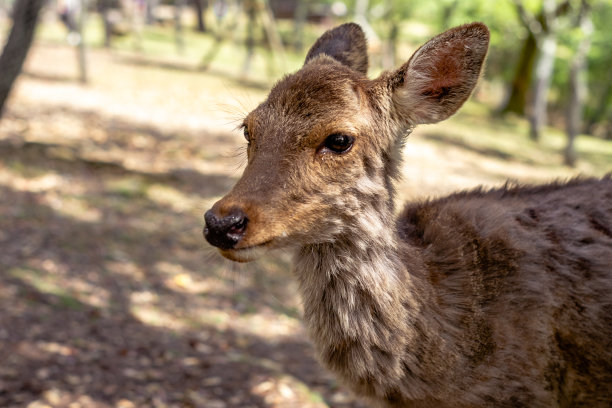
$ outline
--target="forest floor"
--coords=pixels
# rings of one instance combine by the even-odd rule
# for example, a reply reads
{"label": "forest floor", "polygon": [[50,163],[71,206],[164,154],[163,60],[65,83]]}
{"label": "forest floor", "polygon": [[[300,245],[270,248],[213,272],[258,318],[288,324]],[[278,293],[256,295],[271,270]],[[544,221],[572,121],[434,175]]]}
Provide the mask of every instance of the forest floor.
{"label": "forest floor", "polygon": [[[224,260],[202,240],[203,212],[232,186],[241,172],[243,137],[234,129],[242,115],[265,97],[265,85],[246,86],[219,71],[200,73],[188,68],[129,58],[119,53],[96,50],[89,52],[90,84],[77,83],[74,49],[50,44],[34,46],[0,124],[0,407],[269,407],[363,407],[317,363],[300,321],[301,308],[291,274],[289,254],[277,252],[253,264],[236,265]],[[524,123],[517,120],[493,120],[483,113],[484,105],[474,102],[462,113],[443,124],[416,130],[405,149],[404,181],[398,187],[402,199],[437,195],[482,184],[493,186],[512,180],[535,182],[582,174],[599,175],[612,170],[612,146],[588,137],[578,143],[583,159],[575,170],[561,167],[562,136],[547,136],[538,146],[527,140]]]}

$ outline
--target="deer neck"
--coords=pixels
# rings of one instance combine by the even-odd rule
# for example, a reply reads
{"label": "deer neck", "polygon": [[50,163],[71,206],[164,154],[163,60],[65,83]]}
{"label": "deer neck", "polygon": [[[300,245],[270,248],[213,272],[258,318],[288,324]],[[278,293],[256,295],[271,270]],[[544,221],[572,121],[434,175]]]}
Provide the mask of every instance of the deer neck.
{"label": "deer neck", "polygon": [[[413,381],[420,382],[428,377],[420,373],[420,364],[417,360],[422,350],[435,350],[437,329],[432,330],[431,313],[424,305],[431,292],[424,279],[420,279],[421,273],[413,274],[412,269],[420,271],[425,270],[417,251],[403,244],[397,236],[392,206],[385,210],[361,212],[353,221],[350,228],[334,242],[303,246],[297,253],[295,267],[304,306],[304,319],[309,333],[317,347],[323,363],[352,383],[362,383],[369,387],[378,387],[372,378],[381,378],[379,393],[387,393],[394,382],[405,382],[405,367],[412,365]],[[420,384],[412,389],[424,390],[425,386]],[[406,354],[412,349],[416,350],[413,356]],[[406,265],[412,268],[408,274]]]}
{"label": "deer neck", "polygon": [[384,236],[372,237],[372,231],[351,232],[341,237],[336,242],[307,245],[301,248],[296,257],[295,268],[304,305],[305,321],[316,339],[321,330],[321,338],[329,338],[328,334],[333,334],[332,338],[344,337],[350,339],[374,338],[380,335],[380,330],[398,330],[396,317],[405,315],[405,309],[402,305],[405,273],[397,254],[397,245],[392,236]]}

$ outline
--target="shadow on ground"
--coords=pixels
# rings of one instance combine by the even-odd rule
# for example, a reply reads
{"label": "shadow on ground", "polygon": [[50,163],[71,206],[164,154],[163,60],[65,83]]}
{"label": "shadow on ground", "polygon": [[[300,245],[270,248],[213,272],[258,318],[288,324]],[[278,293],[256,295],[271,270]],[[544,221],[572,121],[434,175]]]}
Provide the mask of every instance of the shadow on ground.
{"label": "shadow on ground", "polygon": [[[227,139],[220,135],[167,134],[155,129],[110,120],[90,112],[48,109],[32,117],[49,122],[49,127],[21,115],[9,114],[0,134],[0,309],[0,407],[50,406],[59,407],[288,407],[360,407],[319,367],[296,319],[299,309],[292,286],[287,257],[281,255],[243,269],[233,269],[204,246],[201,234],[203,209],[232,186],[235,176],[214,170]],[[62,134],[52,119],[77,121],[82,133]]]}
{"label": "shadow on ground", "polygon": [[270,86],[268,82],[252,80],[244,77],[239,78],[225,71],[207,67],[188,65],[175,62],[154,60],[154,59],[144,57],[123,55],[115,57],[118,62],[139,67],[151,67],[166,70],[185,72],[201,72],[205,71],[210,75],[221,78],[227,81],[241,86],[242,87],[247,87],[259,90],[269,90]]}

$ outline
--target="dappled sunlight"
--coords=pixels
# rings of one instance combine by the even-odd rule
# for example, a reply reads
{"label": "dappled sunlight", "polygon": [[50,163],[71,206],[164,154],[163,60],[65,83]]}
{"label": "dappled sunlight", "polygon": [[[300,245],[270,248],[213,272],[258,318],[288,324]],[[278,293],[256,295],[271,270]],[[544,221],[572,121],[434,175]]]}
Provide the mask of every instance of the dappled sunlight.
{"label": "dappled sunlight", "polygon": [[272,313],[270,310],[266,313],[248,314],[240,317],[241,323],[241,332],[253,335],[257,335],[263,338],[272,340],[280,338],[284,336],[292,336],[297,333],[301,333],[305,336],[300,320],[296,317],[290,317],[286,315]]}
{"label": "dappled sunlight", "polygon": [[507,124],[488,123],[461,113],[441,124],[420,127],[408,138],[404,152],[403,177],[398,186],[400,198],[404,200],[446,195],[459,189],[472,189],[482,185],[489,187],[501,187],[507,180],[525,183],[541,183],[558,179],[567,179],[583,175],[591,175],[600,176],[612,170],[612,152],[600,151],[593,147],[606,142],[584,137],[579,148],[582,155],[597,158],[593,161],[582,160],[575,169],[563,166],[561,153],[563,141],[561,136],[552,131],[543,135],[543,139],[539,145],[528,140],[526,133],[517,135],[516,126],[509,128]]}
{"label": "dappled sunlight", "polygon": [[88,203],[85,200],[73,197],[61,197],[56,194],[49,194],[46,200],[45,200],[50,207],[57,212],[67,217],[71,217],[77,220],[94,223],[102,220],[102,213],[97,208],[93,207]]}
{"label": "dappled sunlight", "polygon": [[[239,128],[244,116],[264,99],[274,75],[239,80],[236,47],[221,52],[231,67],[214,66],[201,73],[194,55],[156,58],[119,49],[103,50],[92,47],[88,52],[90,83],[81,86],[76,79],[73,47],[42,42],[33,47],[0,123],[0,304],[0,406],[125,408],[142,407],[243,407],[358,408],[363,406],[316,363],[315,353],[300,319],[302,309],[288,251],[275,251],[250,264],[238,264],[228,261],[202,239],[203,213],[232,188],[246,165],[246,143]],[[446,123],[419,128],[407,140],[398,194],[401,199],[420,199],[484,185],[494,187],[510,180],[537,182],[580,174],[600,175],[612,169],[612,150],[603,141],[585,137],[576,142],[583,159],[574,170],[561,166],[562,135],[548,128],[539,144],[529,141],[525,120],[492,118],[490,104],[475,102]],[[434,33],[428,23],[404,22],[405,36],[419,39]],[[303,56],[291,56],[289,63],[293,68],[302,65]],[[398,51],[409,54],[417,43],[405,43]],[[200,43],[209,46],[213,41],[207,37]],[[63,37],[63,27],[53,27]]]}
{"label": "dappled sunlight", "polygon": [[35,343],[35,346],[40,350],[47,353],[52,354],[57,354],[63,356],[68,356],[73,355],[77,352],[75,348],[71,347],[55,342],[50,342],[40,341]]}
{"label": "dappled sunlight", "polygon": [[197,275],[192,271],[187,270],[184,266],[180,264],[161,261],[154,266],[155,270],[159,273],[168,287],[173,290],[182,291],[193,294],[202,294],[210,291],[214,289],[214,284],[218,282],[221,287],[221,284],[217,278],[207,278]]}
{"label": "dappled sunlight", "polygon": [[[100,403],[96,399],[89,395],[83,394],[77,391],[71,391],[57,388],[53,388],[43,392],[41,398],[28,404],[28,408],[46,408],[56,406],[62,406],[66,404],[71,404],[82,407],[95,406]],[[73,384],[77,384],[83,381],[83,378],[79,378],[75,376],[69,378]],[[38,373],[38,377],[45,378],[45,372],[43,371]],[[129,408],[129,406],[122,405],[118,405],[118,408]]]}
{"label": "dappled sunlight", "polygon": [[140,265],[129,259],[122,253],[118,253],[116,252],[111,254],[110,253],[111,257],[118,259],[116,260],[106,262],[105,269],[112,272],[119,279],[123,278],[121,277],[134,279],[138,281],[142,281],[145,277],[144,269]]}
{"label": "dappled sunlight", "polygon": [[0,167],[0,183],[6,186],[20,191],[41,192],[58,189],[57,188],[64,183],[61,176],[53,173],[43,174],[33,177],[24,177],[16,172],[11,171]]}
{"label": "dappled sunlight", "polygon": [[153,295],[151,292],[138,292],[136,293],[132,293],[131,298],[132,304],[129,311],[134,315],[134,317],[144,324],[150,326],[164,328],[173,331],[182,331],[187,327],[185,323],[175,315],[167,313],[160,308],[154,307],[149,304],[150,299],[146,298]]}
{"label": "dappled sunlight", "polygon": [[[238,101],[252,100],[261,101],[265,96],[267,87],[260,89],[253,88],[248,90],[230,81],[194,72],[179,72],[138,65],[123,64],[118,58],[110,58],[106,53],[92,50],[89,54],[92,70],[92,82],[85,88],[76,83],[69,83],[37,79],[35,74],[30,81],[21,81],[15,91],[19,97],[41,106],[64,106],[70,109],[93,111],[101,115],[109,115],[147,125],[153,125],[166,130],[184,129],[189,130],[212,129],[217,128],[229,131],[236,127],[235,118],[245,110]],[[73,66],[65,62],[73,59],[73,50],[66,48],[38,46],[32,49],[26,68],[27,73],[48,72],[50,66],[54,67],[54,76],[71,76]]]}
{"label": "dappled sunlight", "polygon": [[192,212],[197,207],[201,200],[201,197],[194,194],[189,195],[184,193],[177,189],[161,184],[153,184],[146,191],[147,198],[156,203],[170,207],[174,211],[178,213]]}
{"label": "dappled sunlight", "polygon": [[[64,216],[73,218],[80,221],[95,223],[100,221],[102,217],[101,211],[89,203],[83,198],[84,190],[81,185],[71,183],[57,173],[50,173],[32,177],[25,177],[17,172],[2,168],[0,168],[0,184],[18,191],[34,193],[45,193],[41,203],[43,203]],[[19,211],[18,207],[13,209]]]}
{"label": "dappled sunlight", "polygon": [[79,309],[84,305],[89,305],[93,307],[104,308],[108,307],[110,297],[109,293],[106,289],[85,280],[77,279],[66,279],[67,273],[66,265],[59,265],[55,262],[48,259],[42,262],[36,259],[29,262],[31,266],[23,268],[12,268],[7,271],[7,275],[33,287],[41,293],[51,295],[55,306]]}

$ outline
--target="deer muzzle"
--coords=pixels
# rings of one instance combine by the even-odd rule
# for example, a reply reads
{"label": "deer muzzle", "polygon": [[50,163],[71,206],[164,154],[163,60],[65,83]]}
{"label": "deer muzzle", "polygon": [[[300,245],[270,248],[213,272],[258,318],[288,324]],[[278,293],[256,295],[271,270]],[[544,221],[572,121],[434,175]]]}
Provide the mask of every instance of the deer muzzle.
{"label": "deer muzzle", "polygon": [[247,216],[240,210],[235,210],[225,216],[219,216],[211,209],[205,213],[205,220],[204,237],[210,244],[222,250],[229,250],[234,248],[241,241],[245,234],[248,222]]}

